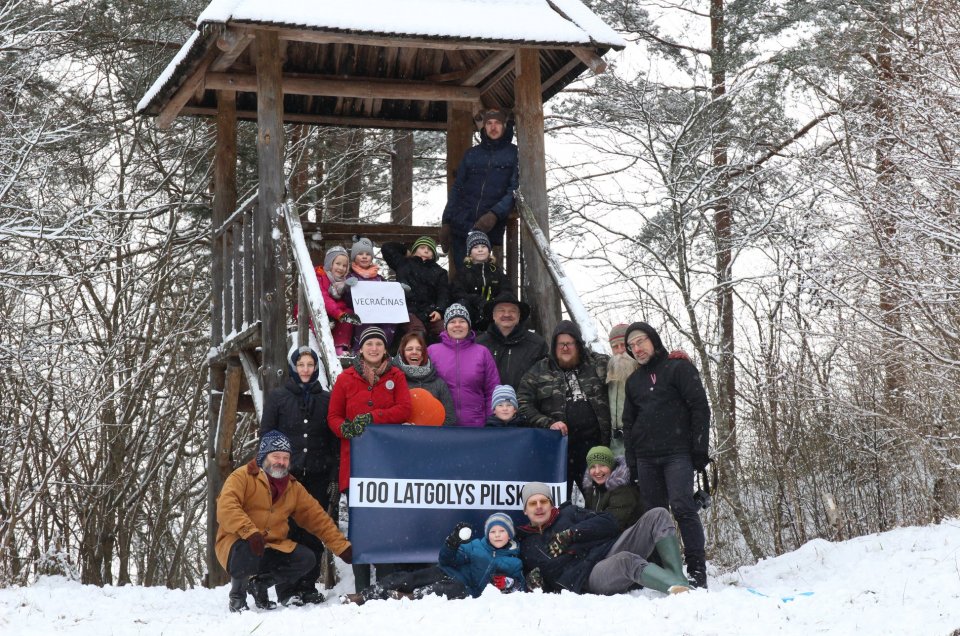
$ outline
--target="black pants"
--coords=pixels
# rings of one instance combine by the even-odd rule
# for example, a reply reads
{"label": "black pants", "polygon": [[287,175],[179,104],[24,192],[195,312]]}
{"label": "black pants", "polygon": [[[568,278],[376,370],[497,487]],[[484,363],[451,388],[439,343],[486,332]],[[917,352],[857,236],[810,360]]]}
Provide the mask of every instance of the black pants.
{"label": "black pants", "polygon": [[[297,525],[292,518],[288,518],[289,530],[288,537],[292,540],[310,550],[314,553],[315,563],[313,567],[299,579],[296,585],[297,590],[301,591],[308,590],[314,590],[321,572],[323,554],[325,547],[320,539]],[[303,477],[295,475],[308,492],[327,510],[330,502],[329,479],[315,479],[308,475]]]}
{"label": "black pants", "polygon": [[694,471],[690,455],[685,453],[661,457],[637,458],[638,483],[644,508],[648,510],[655,508],[669,508],[677,522],[683,543],[685,557],[703,561],[705,554],[705,535],[703,526],[699,517],[699,508],[693,498],[693,487]]}
{"label": "black pants", "polygon": [[316,564],[314,553],[306,547],[299,545],[289,554],[267,547],[261,558],[253,554],[247,541],[240,539],[233,544],[228,560],[227,569],[231,577],[245,579],[253,576],[257,576],[272,580],[276,587],[278,599],[284,600],[296,592],[296,582]]}
{"label": "black pants", "polygon": [[390,591],[396,591],[406,594],[410,594],[419,599],[431,593],[451,599],[462,599],[468,597],[469,593],[462,583],[447,574],[437,566],[432,566],[427,568],[410,571],[397,571],[378,579],[376,584],[366,588],[360,592],[365,601],[390,598]]}
{"label": "black pants", "polygon": [[572,502],[572,494],[574,484],[582,492],[582,487],[583,479],[587,469],[586,460],[586,455],[589,450],[600,443],[599,437],[592,437],[587,440],[575,439],[571,435],[568,440],[567,477],[567,500]]}

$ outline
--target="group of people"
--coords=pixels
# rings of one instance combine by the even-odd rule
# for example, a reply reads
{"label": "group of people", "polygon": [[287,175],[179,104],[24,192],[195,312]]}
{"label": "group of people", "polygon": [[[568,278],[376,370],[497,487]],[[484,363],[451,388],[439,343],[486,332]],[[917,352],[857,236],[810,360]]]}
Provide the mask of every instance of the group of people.
{"label": "group of people", "polygon": [[[444,426],[479,427],[526,426],[553,430],[568,438],[567,501],[576,487],[584,494],[585,507],[557,503],[545,484],[526,483],[521,496],[528,523],[515,528],[508,514],[490,516],[479,538],[458,525],[441,548],[436,565],[408,571],[385,564],[376,566],[376,585],[369,565],[353,565],[357,602],[397,595],[417,597],[430,592],[453,598],[476,596],[490,583],[505,592],[538,588],[610,594],[641,586],[670,593],[707,585],[703,529],[693,495],[694,472],[708,463],[709,408],[698,370],[682,352],[668,353],[655,329],[645,322],[615,326],[610,333],[611,357],[589,351],[575,322],[560,321],[549,342],[526,327],[531,308],[507,291],[491,253],[500,243],[516,184],[516,150],[511,123],[502,111],[490,110],[482,115],[481,143],[464,155],[443,218],[439,240],[448,253],[452,246],[451,276],[437,262],[437,243],[423,236],[411,245],[383,244],[382,255],[405,290],[409,317],[406,324],[363,324],[351,307],[350,290],[359,281],[383,280],[369,239],[357,239],[349,251],[339,245],[328,250],[317,273],[337,352],[350,362],[329,393],[319,386],[319,355],[308,346],[292,351],[287,382],[267,395],[260,427],[261,439],[256,459],[230,474],[217,501],[217,557],[231,577],[230,611],[244,611],[248,593],[261,610],[276,607],[266,591],[273,585],[279,604],[297,605],[324,602],[316,586],[324,545],[350,565],[353,549],[325,509],[350,486],[350,443],[370,425],[411,423],[411,389],[421,389],[442,405]],[[683,543],[682,556],[673,519]]]}

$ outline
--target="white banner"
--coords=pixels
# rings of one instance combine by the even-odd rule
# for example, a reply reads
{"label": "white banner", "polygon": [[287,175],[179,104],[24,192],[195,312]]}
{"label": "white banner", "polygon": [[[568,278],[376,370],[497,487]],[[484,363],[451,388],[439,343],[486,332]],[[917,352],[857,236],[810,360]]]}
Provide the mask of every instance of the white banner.
{"label": "white banner", "polygon": [[391,323],[403,323],[408,322],[408,313],[405,301],[405,294],[399,283],[382,281],[359,281],[351,290],[353,310],[364,324]]}
{"label": "white banner", "polygon": [[[349,489],[349,507],[354,508],[412,508],[498,510],[522,510],[521,492],[524,482],[473,480],[449,480],[378,478],[351,477]],[[553,492],[555,502],[565,501],[565,482],[547,484]]]}

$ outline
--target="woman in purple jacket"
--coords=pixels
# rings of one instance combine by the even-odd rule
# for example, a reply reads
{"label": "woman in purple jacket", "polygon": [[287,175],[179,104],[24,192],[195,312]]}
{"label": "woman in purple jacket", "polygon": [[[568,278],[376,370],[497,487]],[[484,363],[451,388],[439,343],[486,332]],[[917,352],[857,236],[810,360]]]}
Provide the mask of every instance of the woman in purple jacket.
{"label": "woman in purple jacket", "polygon": [[495,361],[487,348],[474,342],[476,336],[471,330],[469,311],[462,305],[454,303],[444,313],[444,331],[441,335],[441,342],[428,347],[428,355],[439,375],[447,384],[454,400],[458,426],[483,427],[490,410],[490,405],[494,388],[500,383],[499,376]]}

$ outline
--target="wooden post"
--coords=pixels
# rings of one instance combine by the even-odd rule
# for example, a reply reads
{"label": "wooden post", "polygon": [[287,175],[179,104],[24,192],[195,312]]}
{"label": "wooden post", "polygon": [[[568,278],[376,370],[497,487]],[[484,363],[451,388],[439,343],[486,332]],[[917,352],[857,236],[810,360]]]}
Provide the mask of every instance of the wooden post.
{"label": "wooden post", "polygon": [[265,395],[278,386],[286,370],[286,301],[284,293],[284,273],[286,269],[286,253],[283,247],[284,229],[280,207],[284,196],[284,152],[283,101],[279,39],[276,32],[262,31],[256,35],[257,98],[258,135],[257,140],[259,187],[258,204],[255,221],[256,249],[261,292],[259,297],[263,356],[261,370],[262,390]]}
{"label": "wooden post", "polygon": [[[448,127],[446,143],[447,149],[447,184],[448,194],[455,181],[456,170],[465,153],[472,145],[473,136],[477,129],[473,119],[473,114],[469,105],[462,102],[447,102],[447,123]],[[448,265],[448,269],[451,280],[455,276],[457,265],[450,257]]]}
{"label": "wooden post", "polygon": [[519,270],[519,217],[515,210],[510,212],[506,226],[506,230],[504,244],[504,268],[510,293],[517,295],[518,291],[517,286]]}
{"label": "wooden post", "polygon": [[[548,240],[549,224],[545,169],[544,121],[543,115],[539,49],[520,48],[517,55],[515,86],[516,101],[514,110],[517,126],[519,157],[519,174],[520,190]],[[524,299],[537,299],[531,303],[532,326],[548,339],[560,317],[559,294],[549,293],[554,287],[544,262],[539,258],[534,250],[525,255],[524,263],[526,275],[522,285]],[[530,241],[529,234],[524,230],[523,242]]]}
{"label": "wooden post", "polygon": [[[216,122],[216,140],[214,166],[214,200],[211,232],[215,233],[234,210],[237,202],[236,183],[236,112],[235,93],[231,91],[219,91],[217,95],[218,111]],[[214,399],[216,394],[222,392],[225,382],[225,366],[212,364],[209,368],[209,403],[207,523],[207,571],[206,586],[211,587],[222,585],[228,578],[217,561],[214,550],[217,527],[216,516],[216,500],[221,486],[217,479],[216,459],[217,425],[224,406],[222,400]],[[223,241],[214,235],[211,242],[212,297],[211,310],[211,346],[218,347],[223,341],[224,310],[223,303],[224,281]]]}
{"label": "wooden post", "polygon": [[413,167],[414,143],[413,131],[393,130],[393,146],[391,154],[391,172],[392,178],[391,201],[391,222],[395,225],[412,225]]}

